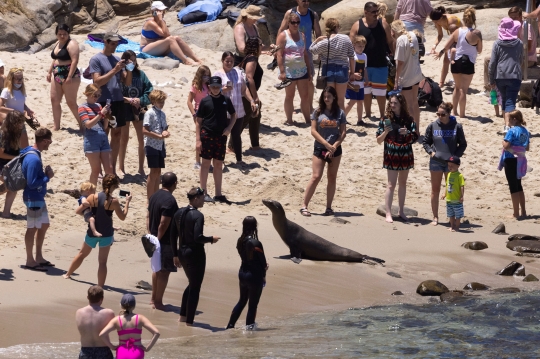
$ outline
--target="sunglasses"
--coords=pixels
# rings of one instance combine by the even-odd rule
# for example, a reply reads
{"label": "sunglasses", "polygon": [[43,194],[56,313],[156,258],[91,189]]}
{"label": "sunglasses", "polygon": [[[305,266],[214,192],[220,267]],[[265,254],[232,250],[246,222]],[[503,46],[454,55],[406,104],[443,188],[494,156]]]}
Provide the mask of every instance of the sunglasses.
{"label": "sunglasses", "polygon": [[371,11],[367,11],[367,13],[369,13],[375,15],[379,13],[379,9]]}
{"label": "sunglasses", "polygon": [[292,25],[299,25],[300,23],[300,21],[290,21],[289,24]]}
{"label": "sunglasses", "polygon": [[438,113],[437,111],[436,115],[439,117],[445,117],[446,115],[446,113]]}

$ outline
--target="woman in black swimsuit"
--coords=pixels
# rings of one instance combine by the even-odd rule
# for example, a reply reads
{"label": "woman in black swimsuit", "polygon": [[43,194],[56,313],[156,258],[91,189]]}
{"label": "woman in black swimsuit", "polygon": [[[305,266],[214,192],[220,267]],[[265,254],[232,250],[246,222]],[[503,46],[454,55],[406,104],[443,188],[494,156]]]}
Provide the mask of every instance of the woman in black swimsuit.
{"label": "woman in black swimsuit", "polygon": [[[128,213],[129,205],[132,197],[128,195],[126,199],[125,207],[123,208],[118,199],[111,195],[119,186],[119,178],[113,174],[106,174],[102,181],[103,191],[99,193],[88,196],[87,200],[91,207],[92,213],[95,219],[95,227],[102,237],[95,237],[92,231],[89,227],[80,252],[75,256],[68,270],[63,276],[66,279],[70,279],[72,274],[78,269],[86,257],[91,253],[92,249],[99,245],[98,264],[98,285],[104,287],[107,274],[107,261],[111,245],[114,241],[113,234],[114,236],[113,220],[112,215],[114,211],[120,220],[124,221]],[[87,206],[82,204],[76,209],[76,214],[82,215]]]}
{"label": "woman in black swimsuit", "polygon": [[63,95],[65,94],[67,104],[80,126],[78,113],[77,96],[78,90],[81,82],[80,73],[77,67],[79,59],[79,44],[69,36],[70,28],[65,24],[61,24],[56,27],[56,36],[58,40],[51,53],[51,56],[53,60],[47,74],[47,82],[51,82],[51,99],[54,123],[54,130],[60,130],[60,121],[62,113],[61,103]]}

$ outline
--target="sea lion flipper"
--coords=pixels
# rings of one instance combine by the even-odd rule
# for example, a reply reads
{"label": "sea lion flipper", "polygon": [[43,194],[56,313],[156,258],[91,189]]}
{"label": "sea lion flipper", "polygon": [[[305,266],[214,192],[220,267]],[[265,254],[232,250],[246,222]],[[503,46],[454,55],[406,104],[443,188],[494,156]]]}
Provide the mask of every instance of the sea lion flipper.
{"label": "sea lion flipper", "polygon": [[301,258],[293,257],[291,259],[294,263],[299,264],[302,260]]}

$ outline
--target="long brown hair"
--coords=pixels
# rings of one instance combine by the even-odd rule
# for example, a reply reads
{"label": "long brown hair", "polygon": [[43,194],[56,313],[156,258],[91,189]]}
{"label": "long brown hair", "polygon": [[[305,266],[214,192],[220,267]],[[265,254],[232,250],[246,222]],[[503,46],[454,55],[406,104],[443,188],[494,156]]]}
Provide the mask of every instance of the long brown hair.
{"label": "long brown hair", "polygon": [[326,104],[324,100],[324,94],[327,92],[331,94],[334,97],[330,110],[332,116],[338,116],[340,108],[338,102],[337,92],[335,88],[331,86],[327,86],[321,94],[319,100],[319,107],[316,112],[316,116],[320,116],[327,108]]}
{"label": "long brown hair", "polygon": [[388,102],[385,113],[385,118],[389,119],[393,122],[395,122],[396,118],[396,116],[391,108],[390,101],[394,96],[399,102],[400,104],[400,112],[399,116],[401,120],[409,121],[410,119],[412,122],[411,118],[405,98],[401,93],[397,93],[399,94],[395,94],[391,95],[388,99]]}
{"label": "long brown hair", "polygon": [[[249,236],[257,240],[258,240],[257,222],[254,216],[246,216],[243,221],[243,227],[242,234],[239,238],[237,242],[237,246],[236,247],[239,252],[243,251],[244,247],[244,242],[245,238]],[[253,258],[253,251],[250,251],[246,254],[249,261]]]}
{"label": "long brown hair", "polygon": [[5,119],[0,128],[1,137],[1,141],[0,145],[5,149],[8,147],[14,150],[19,150],[19,140],[22,133],[23,126],[22,128],[21,124],[25,122],[25,116],[20,112],[15,110],[8,113]]}
{"label": "long brown hair", "polygon": [[193,80],[192,85],[200,92],[202,92],[203,88],[203,78],[207,72],[209,75],[207,76],[211,76],[211,72],[207,65],[201,65],[197,70]]}
{"label": "long brown hair", "polygon": [[111,194],[114,186],[118,186],[119,184],[119,179],[117,175],[113,174],[107,174],[103,177],[102,184],[103,191],[106,195],[108,200],[111,196]]}

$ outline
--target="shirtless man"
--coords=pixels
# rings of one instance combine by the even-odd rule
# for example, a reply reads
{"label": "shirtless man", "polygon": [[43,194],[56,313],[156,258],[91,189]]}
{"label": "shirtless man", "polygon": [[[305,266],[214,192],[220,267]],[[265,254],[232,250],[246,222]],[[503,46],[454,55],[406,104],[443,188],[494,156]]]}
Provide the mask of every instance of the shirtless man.
{"label": "shirtless man", "polygon": [[101,330],[116,316],[112,310],[101,307],[104,297],[103,289],[99,286],[95,285],[88,288],[88,297],[89,305],[77,310],[76,315],[76,323],[81,336],[81,349],[78,359],[113,359],[113,355],[109,347],[100,339],[99,334]]}

